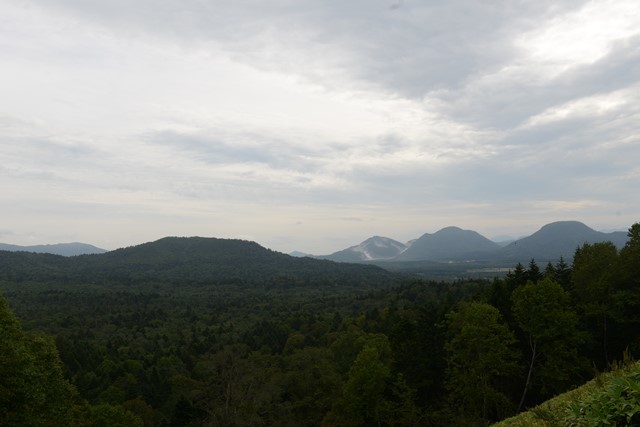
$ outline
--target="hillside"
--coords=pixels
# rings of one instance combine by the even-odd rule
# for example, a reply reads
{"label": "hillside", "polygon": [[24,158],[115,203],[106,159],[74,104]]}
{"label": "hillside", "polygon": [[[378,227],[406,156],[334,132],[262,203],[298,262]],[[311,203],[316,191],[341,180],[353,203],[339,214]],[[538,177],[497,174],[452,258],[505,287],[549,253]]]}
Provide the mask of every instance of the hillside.
{"label": "hillside", "polygon": [[593,380],[575,389],[557,396],[527,411],[498,423],[493,427],[540,427],[562,425],[590,426],[603,425],[640,425],[640,361],[626,366],[605,374],[600,374]]}
{"label": "hillside", "polygon": [[213,283],[290,286],[295,285],[357,285],[361,283],[384,284],[395,280],[396,276],[378,267],[361,265],[337,264],[330,261],[307,258],[296,258],[267,249],[253,242],[239,240],[193,237],[188,238],[168,237],[157,241],[96,255],[86,255],[69,258],[54,255],[17,252],[0,252],[0,279],[19,281],[69,281],[73,282],[138,284],[150,282],[171,283]]}

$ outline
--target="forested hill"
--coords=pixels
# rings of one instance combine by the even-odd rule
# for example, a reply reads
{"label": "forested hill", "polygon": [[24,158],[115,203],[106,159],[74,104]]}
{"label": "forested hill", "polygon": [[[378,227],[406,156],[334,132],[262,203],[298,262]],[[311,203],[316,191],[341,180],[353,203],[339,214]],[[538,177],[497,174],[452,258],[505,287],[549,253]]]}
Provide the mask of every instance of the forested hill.
{"label": "forested hill", "polygon": [[297,258],[267,249],[254,242],[240,240],[193,237],[186,238],[168,237],[157,241],[96,255],[85,255],[68,258],[47,254],[23,253],[0,251],[0,280],[17,281],[53,281],[83,283],[105,283],[136,284],[149,282],[190,284],[236,284],[278,286],[324,286],[328,285],[355,286],[364,283],[371,285],[392,284],[398,277],[378,267],[350,264],[338,264],[330,261],[305,258]]}

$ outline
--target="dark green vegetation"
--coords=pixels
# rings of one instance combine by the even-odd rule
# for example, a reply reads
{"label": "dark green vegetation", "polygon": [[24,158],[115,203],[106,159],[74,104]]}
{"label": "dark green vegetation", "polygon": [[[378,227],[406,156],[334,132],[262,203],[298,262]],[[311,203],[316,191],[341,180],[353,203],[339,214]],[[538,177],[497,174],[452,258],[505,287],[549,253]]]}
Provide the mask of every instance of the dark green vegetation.
{"label": "dark green vegetation", "polygon": [[374,266],[342,264],[312,259],[297,259],[265,249],[254,243],[231,240],[170,238],[105,254],[67,258],[52,255],[0,252],[0,288],[16,317],[0,299],[2,345],[0,366],[0,420],[7,425],[217,425],[347,426],[370,425],[485,425],[514,414],[592,379],[594,366],[603,371],[628,348],[632,355],[640,351],[640,223],[631,227],[629,243],[621,250],[608,243],[585,244],[577,250],[571,267],[561,260],[542,269],[533,261],[526,267],[519,264],[504,278],[490,281],[427,282],[413,277],[395,275]]}

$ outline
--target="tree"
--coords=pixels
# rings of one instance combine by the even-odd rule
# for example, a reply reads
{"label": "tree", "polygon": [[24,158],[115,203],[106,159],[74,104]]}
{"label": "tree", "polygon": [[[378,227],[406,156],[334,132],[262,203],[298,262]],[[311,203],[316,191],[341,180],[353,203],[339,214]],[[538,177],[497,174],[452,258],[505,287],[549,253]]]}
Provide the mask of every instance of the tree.
{"label": "tree", "polygon": [[348,379],[344,386],[341,398],[337,401],[332,410],[325,419],[324,423],[328,425],[351,425],[356,426],[377,425],[383,417],[383,393],[391,374],[389,368],[381,361],[379,349],[372,345],[367,345],[360,351],[349,372]]}
{"label": "tree", "polygon": [[[629,239],[625,245],[621,250],[619,255],[621,260],[620,267],[623,273],[622,276],[622,287],[626,290],[636,291],[640,290],[640,223],[636,223],[631,226],[628,232]],[[639,303],[637,299],[633,299],[629,302],[633,301],[637,304]]]}
{"label": "tree", "polygon": [[367,340],[353,362],[350,369],[340,397],[335,401],[331,410],[323,420],[323,425],[332,426],[336,425],[345,426],[363,426],[376,425],[381,426],[412,425],[420,419],[420,412],[415,404],[415,389],[408,386],[402,375],[393,375],[391,368],[391,349],[387,337],[382,334],[368,334],[362,337]]}
{"label": "tree", "polygon": [[325,415],[331,408],[332,402],[341,390],[342,380],[334,361],[333,354],[328,348],[307,347],[295,351],[283,359],[285,370],[283,388],[286,392],[285,401],[290,405],[293,422],[297,425],[319,425]]}
{"label": "tree", "polygon": [[142,420],[130,412],[126,410],[121,406],[105,404],[98,405],[84,408],[86,412],[83,419],[79,420],[79,425],[90,427],[142,427],[143,423]]}
{"label": "tree", "polygon": [[617,305],[624,321],[624,328],[621,332],[621,336],[627,339],[619,344],[626,346],[630,345],[631,351],[640,352],[640,307],[640,223],[635,223],[629,228],[628,235],[629,239],[625,245],[620,251],[619,256],[620,261],[618,270],[620,274],[618,284],[618,288],[613,296],[615,304]]}
{"label": "tree", "polygon": [[571,283],[571,279],[572,271],[571,267],[565,262],[563,257],[561,255],[559,260],[556,264],[554,269],[555,273],[554,279],[562,286],[565,291],[569,291]]}
{"label": "tree", "polygon": [[69,425],[71,422],[73,402],[76,393],[74,387],[63,378],[61,363],[53,340],[45,336],[25,333],[9,308],[4,297],[0,294],[0,419],[4,425],[13,426],[31,425],[44,426]]}
{"label": "tree", "polygon": [[[529,389],[532,382],[536,382],[540,391],[543,395],[564,390],[580,365],[577,349],[583,338],[577,329],[578,316],[570,306],[569,296],[558,283],[548,277],[535,284],[531,282],[515,290],[513,294],[513,304],[514,316],[519,327],[525,335],[530,352],[527,376],[518,408],[518,412],[522,409]],[[538,381],[532,381],[533,377]]]}
{"label": "tree", "polygon": [[525,274],[526,278],[526,281],[530,281],[534,283],[536,283],[543,278],[543,274],[541,273],[539,268],[537,264],[534,259],[531,259],[530,264],[529,262],[529,267]]}
{"label": "tree", "polygon": [[512,288],[514,288],[525,284],[527,280],[527,272],[522,264],[519,261],[518,263],[513,271],[509,271],[506,276],[506,280],[510,283]]}
{"label": "tree", "polygon": [[573,263],[572,290],[577,303],[577,308],[588,324],[591,333],[595,341],[600,343],[601,353],[605,366],[610,364],[609,339],[612,320],[620,317],[615,303],[614,294],[615,290],[618,260],[617,248],[610,242],[586,244],[576,250]]}
{"label": "tree", "polygon": [[550,278],[555,279],[555,278],[557,274],[556,270],[553,264],[549,261],[546,266],[543,275],[544,278]]}
{"label": "tree", "polygon": [[274,356],[255,352],[251,353],[246,345],[240,344],[234,344],[225,347],[216,354],[206,358],[202,363],[210,379],[206,389],[204,407],[208,414],[208,421],[204,425],[223,426],[246,426],[262,424],[276,424],[270,421],[281,397],[281,388],[282,376]]}
{"label": "tree", "polygon": [[511,411],[511,403],[502,389],[502,380],[517,371],[518,352],[513,347],[516,341],[514,335],[502,321],[499,311],[490,305],[476,302],[467,302],[458,304],[457,310],[450,312],[447,316],[449,338],[445,345],[448,357],[446,386],[449,390],[452,403],[460,412],[463,424],[484,423],[491,419],[502,417]]}

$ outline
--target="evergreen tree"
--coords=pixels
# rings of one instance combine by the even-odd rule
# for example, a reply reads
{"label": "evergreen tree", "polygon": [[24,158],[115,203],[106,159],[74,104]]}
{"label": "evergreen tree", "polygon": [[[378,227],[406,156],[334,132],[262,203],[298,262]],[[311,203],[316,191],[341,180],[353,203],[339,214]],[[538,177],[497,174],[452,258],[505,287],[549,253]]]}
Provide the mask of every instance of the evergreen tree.
{"label": "evergreen tree", "polygon": [[543,275],[544,278],[550,278],[555,280],[557,273],[555,268],[553,264],[549,261],[546,266]]}
{"label": "evergreen tree", "polygon": [[565,291],[569,291],[571,286],[571,278],[572,270],[570,266],[565,262],[563,257],[561,255],[559,260],[556,264],[554,269],[555,271],[555,275],[554,279],[560,284]]}
{"label": "evergreen tree", "polygon": [[626,342],[622,342],[623,345],[629,345],[634,354],[640,354],[640,223],[635,223],[630,228],[628,232],[629,239],[626,244],[621,250],[619,254],[620,261],[618,270],[619,274],[618,288],[614,295],[614,300],[624,322],[620,333],[622,337],[626,337]]}
{"label": "evergreen tree", "polygon": [[[615,297],[618,272],[618,256],[617,249],[613,243],[608,242],[590,244],[586,243],[581,247],[577,249],[574,257],[572,279],[572,290],[579,312],[585,319],[595,343],[598,343],[602,357],[601,367],[609,366],[611,352],[609,340],[613,329],[615,335],[616,320],[623,321],[621,311]],[[619,347],[616,351],[623,351]]]}
{"label": "evergreen tree", "polygon": [[528,270],[525,273],[526,281],[531,281],[532,283],[536,283],[543,278],[543,274],[541,273],[539,268],[537,264],[534,259],[531,259]]}

